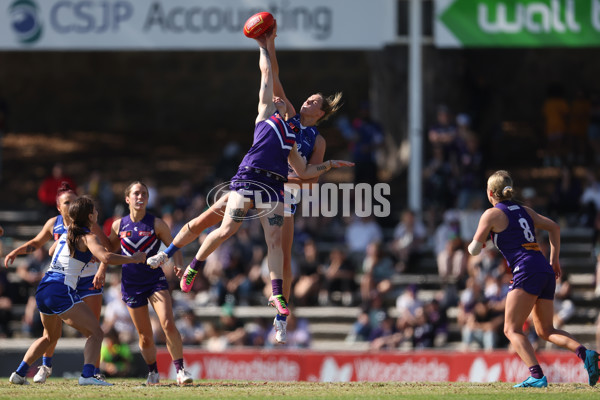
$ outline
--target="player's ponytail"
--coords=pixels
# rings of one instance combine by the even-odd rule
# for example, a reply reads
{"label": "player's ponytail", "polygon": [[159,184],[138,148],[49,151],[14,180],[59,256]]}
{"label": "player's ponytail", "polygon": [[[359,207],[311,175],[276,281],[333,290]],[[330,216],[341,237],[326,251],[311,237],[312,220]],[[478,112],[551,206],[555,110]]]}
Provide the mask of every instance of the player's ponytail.
{"label": "player's ponytail", "polygon": [[321,110],[324,111],[324,115],[317,121],[317,124],[322,122],[326,120],[338,111],[343,105],[342,100],[342,92],[338,92],[333,95],[326,97],[322,94],[318,93],[323,99],[322,103]]}
{"label": "player's ponytail", "polygon": [[69,207],[68,214],[72,222],[68,228],[67,241],[71,254],[75,253],[78,238],[88,233],[91,226],[89,215],[94,212],[94,203],[92,199],[86,196],[82,196],[73,202]]}

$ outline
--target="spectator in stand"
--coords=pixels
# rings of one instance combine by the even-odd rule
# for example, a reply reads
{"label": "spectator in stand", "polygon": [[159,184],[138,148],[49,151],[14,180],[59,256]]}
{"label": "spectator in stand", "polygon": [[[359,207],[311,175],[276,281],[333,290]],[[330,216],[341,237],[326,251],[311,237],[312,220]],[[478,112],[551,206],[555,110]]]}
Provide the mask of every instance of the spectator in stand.
{"label": "spectator in stand", "polygon": [[468,130],[469,117],[464,114],[460,114],[457,118],[459,126],[459,136],[457,140],[457,156],[456,165],[457,169],[456,174],[457,178],[458,196],[456,205],[458,209],[464,209],[470,206],[475,199],[482,199],[480,188],[483,185],[484,179],[483,171],[485,171],[484,159],[483,154],[480,148],[480,141],[476,134]]}
{"label": "spectator in stand", "polygon": [[370,350],[388,350],[395,349],[404,340],[404,336],[402,332],[398,332],[393,318],[386,312],[382,313],[377,325],[372,331],[369,337],[370,345]]}
{"label": "spectator in stand", "polygon": [[370,103],[364,100],[360,105],[358,115],[350,125],[345,117],[338,119],[338,127],[349,141],[352,154],[352,159],[355,164],[355,172],[354,183],[368,183],[373,185],[378,182],[378,169],[377,158],[378,152],[384,141],[384,136],[382,128],[377,122],[372,119],[370,112]]}
{"label": "spectator in stand", "polygon": [[567,225],[572,226],[576,225],[580,210],[580,201],[582,194],[582,188],[580,180],[575,176],[573,168],[568,166],[561,167],[561,175],[559,179],[556,183],[548,205],[550,216],[554,219],[558,219],[565,218]]}
{"label": "spectator in stand", "polygon": [[561,166],[561,156],[563,156],[563,148],[565,140],[565,136],[567,129],[567,120],[569,113],[569,106],[564,96],[564,89],[561,85],[554,83],[548,87],[547,96],[543,104],[542,111],[545,122],[545,128],[547,144],[544,162],[545,166]]}
{"label": "spectator in stand", "polygon": [[358,341],[367,341],[371,334],[372,326],[370,319],[370,314],[367,306],[363,306],[359,315],[353,325],[351,330],[346,337],[345,341],[349,343],[354,343]]}
{"label": "spectator in stand", "polygon": [[395,272],[393,262],[389,257],[385,255],[381,242],[371,242],[367,247],[366,256],[363,261],[363,275],[360,282],[361,289],[361,298],[363,303],[368,303],[375,295],[379,296],[383,296],[392,290],[392,284],[391,280]]}
{"label": "spectator in stand", "polygon": [[234,296],[231,298],[240,305],[248,305],[250,300],[250,296],[252,285],[248,277],[248,271],[245,262],[249,257],[240,244],[238,238],[234,236],[217,248],[214,253],[208,256],[203,272],[205,276],[211,284],[217,305],[224,305],[226,296]]}
{"label": "spectator in stand", "polygon": [[600,166],[600,96],[596,94],[592,96],[591,102],[591,106],[589,124],[587,135],[588,139],[589,146],[592,152],[592,159],[596,166]]}
{"label": "spectator in stand", "polygon": [[205,333],[201,323],[199,322],[193,309],[187,308],[182,311],[176,321],[176,325],[182,337],[183,345],[198,345],[205,339]]}
{"label": "spectator in stand", "polygon": [[554,325],[559,329],[561,328],[572,318],[575,313],[575,306],[571,298],[572,287],[569,281],[567,273],[563,273],[561,277],[557,280],[554,302]]}
{"label": "spectator in stand", "polygon": [[234,308],[232,304],[227,303],[222,306],[222,311],[219,322],[219,331],[222,331],[227,341],[227,347],[241,347],[245,345],[247,338],[247,334],[244,328],[244,323],[234,315]]}
{"label": "spectator in stand", "polygon": [[330,296],[332,292],[338,291],[342,293],[342,305],[347,306],[352,306],[354,293],[357,289],[357,285],[355,280],[356,272],[355,267],[347,257],[346,252],[339,247],[337,247],[331,250],[329,257],[329,264],[325,266],[323,285],[322,286],[319,295],[319,306],[330,305],[331,300]]}
{"label": "spectator in stand", "polygon": [[503,319],[502,313],[495,312],[489,304],[489,299],[482,296],[477,298],[471,311],[466,313],[466,321],[462,329],[462,339],[463,349],[467,350],[472,343],[476,343],[482,348],[487,351],[493,350],[496,346],[499,334],[499,329],[502,325]]}
{"label": "spectator in stand", "polygon": [[592,169],[587,169],[585,175],[585,188],[581,196],[580,203],[583,208],[585,213],[583,221],[583,225],[589,227],[594,227],[596,216],[600,208],[600,182],[598,179],[598,172]]}
{"label": "spectator in stand", "polygon": [[412,333],[410,330],[415,324],[417,311],[423,308],[423,304],[417,297],[418,286],[413,284],[407,287],[403,292],[396,300],[396,308],[398,315],[396,325],[400,332],[409,332],[404,336],[410,337]]}
{"label": "spectator in stand", "polygon": [[444,154],[444,148],[441,146],[434,146],[432,149],[432,156],[423,170],[424,189],[425,201],[428,207],[433,207],[446,209],[455,207],[456,195],[456,179],[453,164],[447,160]]}
{"label": "spectator in stand", "polygon": [[53,166],[51,175],[43,180],[38,190],[38,198],[42,204],[46,206],[46,211],[53,216],[56,214],[57,198],[58,189],[62,186],[63,182],[67,182],[69,187],[74,191],[76,191],[76,186],[74,181],[64,173],[63,164],[58,163]]}
{"label": "spectator in stand", "polygon": [[576,90],[575,98],[571,101],[568,129],[568,140],[569,158],[566,160],[570,163],[575,162],[580,165],[584,165],[586,160],[587,148],[587,135],[590,122],[591,107],[593,107],[585,90],[581,88]]}
{"label": "spectator in stand", "polygon": [[394,231],[394,240],[392,244],[392,251],[397,260],[396,267],[396,272],[405,272],[414,271],[427,236],[426,228],[422,221],[418,219],[413,211],[409,210],[405,210],[402,214],[401,221]]}
{"label": "spectator in stand", "polygon": [[120,341],[118,332],[113,328],[106,333],[101,348],[101,359],[100,368],[107,377],[125,377],[129,376],[133,359],[132,353],[128,343]]}
{"label": "spectator in stand", "polygon": [[450,230],[444,250],[437,255],[437,264],[440,277],[445,281],[455,281],[460,279],[464,276],[466,272],[468,256],[465,250],[465,245],[461,237],[459,232],[451,232]]}
{"label": "spectator in stand", "polygon": [[448,162],[454,150],[458,133],[458,129],[451,121],[451,114],[449,108],[445,105],[439,105],[437,108],[436,119],[436,123],[429,129],[428,136],[430,148],[435,151],[437,149],[441,149],[442,159],[443,161]]}
{"label": "spectator in stand", "polygon": [[90,174],[90,179],[82,186],[83,193],[88,195],[94,199],[99,206],[100,215],[99,220],[103,220],[112,212],[114,205],[114,193],[110,183],[103,176],[101,171],[97,170],[93,170]]}
{"label": "spectator in stand", "polygon": [[311,239],[305,241],[304,246],[304,251],[301,258],[298,262],[299,271],[298,278],[295,283],[293,289],[295,300],[295,304],[299,306],[311,306],[317,303],[316,298],[321,288],[322,276],[322,267],[318,257],[318,251],[315,242]]}
{"label": "spectator in stand", "polygon": [[382,229],[373,216],[367,217],[361,217],[355,216],[347,227],[345,234],[345,242],[351,256],[352,261],[362,262],[364,258],[367,247],[371,242],[383,240],[383,233]]}

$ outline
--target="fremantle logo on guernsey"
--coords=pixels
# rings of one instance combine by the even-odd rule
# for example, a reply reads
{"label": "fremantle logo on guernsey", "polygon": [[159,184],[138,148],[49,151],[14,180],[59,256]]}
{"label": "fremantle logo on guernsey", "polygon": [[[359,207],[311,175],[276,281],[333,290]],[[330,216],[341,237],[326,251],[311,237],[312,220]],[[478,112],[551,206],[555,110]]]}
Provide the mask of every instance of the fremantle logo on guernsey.
{"label": "fremantle logo on guernsey", "polygon": [[[388,198],[391,192],[389,184],[383,183],[372,185],[365,183],[354,184],[350,183],[326,183],[322,184],[286,184],[283,196],[285,205],[299,205],[301,209],[300,215],[304,217],[348,217],[352,216],[363,217],[388,217],[391,212],[391,204]],[[264,183],[250,180],[239,180],[235,182],[238,193],[244,196],[244,202],[252,202],[251,206],[256,209],[256,213],[250,213],[240,219],[253,219],[268,215],[274,212],[280,198],[276,190]],[[219,202],[230,190],[230,182],[224,182],[211,189],[207,196],[207,203],[209,207]],[[225,203],[223,203],[221,208],[216,211],[219,215],[224,215]]]}

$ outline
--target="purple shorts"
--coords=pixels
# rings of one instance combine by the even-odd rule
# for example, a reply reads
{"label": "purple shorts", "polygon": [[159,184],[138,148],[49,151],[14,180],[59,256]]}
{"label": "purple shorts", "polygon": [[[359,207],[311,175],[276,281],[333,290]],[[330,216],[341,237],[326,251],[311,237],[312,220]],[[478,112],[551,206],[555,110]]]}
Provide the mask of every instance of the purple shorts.
{"label": "purple shorts", "polygon": [[232,179],[230,185],[230,189],[253,201],[255,207],[259,201],[264,204],[274,202],[279,202],[284,203],[284,182],[272,179],[262,174],[256,173],[252,171],[239,171]]}
{"label": "purple shorts", "polygon": [[541,299],[553,300],[556,286],[556,281],[554,273],[538,272],[530,274],[521,273],[514,276],[512,283],[508,288],[511,290],[519,288],[530,294],[534,295]]}
{"label": "purple shorts", "polygon": [[169,287],[165,277],[162,277],[161,279],[152,285],[137,286],[129,285],[126,287],[122,285],[122,300],[126,303],[129,308],[136,308],[144,306],[148,304],[148,298],[153,295],[153,294],[162,290],[168,290]]}

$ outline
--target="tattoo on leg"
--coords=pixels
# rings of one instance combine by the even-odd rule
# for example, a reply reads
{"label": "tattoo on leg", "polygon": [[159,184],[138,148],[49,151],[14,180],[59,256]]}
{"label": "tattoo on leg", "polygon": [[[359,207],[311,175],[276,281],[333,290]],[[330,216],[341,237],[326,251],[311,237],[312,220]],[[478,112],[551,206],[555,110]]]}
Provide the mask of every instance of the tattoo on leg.
{"label": "tattoo on leg", "polygon": [[268,221],[271,226],[275,225],[280,227],[283,226],[283,216],[276,214],[272,217],[270,217],[269,216]]}
{"label": "tattoo on leg", "polygon": [[238,223],[243,221],[245,214],[244,209],[238,209],[240,208],[236,209],[231,209],[229,213],[233,221]]}

